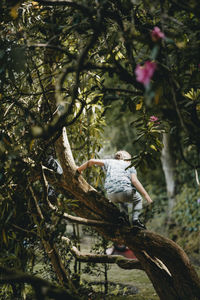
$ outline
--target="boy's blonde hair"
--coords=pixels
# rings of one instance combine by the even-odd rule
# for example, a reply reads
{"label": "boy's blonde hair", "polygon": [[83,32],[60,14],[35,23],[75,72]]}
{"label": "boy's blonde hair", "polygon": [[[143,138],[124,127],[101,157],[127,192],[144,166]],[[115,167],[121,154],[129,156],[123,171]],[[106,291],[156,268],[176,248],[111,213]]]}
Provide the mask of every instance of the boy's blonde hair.
{"label": "boy's blonde hair", "polygon": [[115,159],[122,160],[130,160],[131,159],[131,155],[126,151],[125,150],[121,150],[117,152],[116,151],[115,156],[114,154]]}

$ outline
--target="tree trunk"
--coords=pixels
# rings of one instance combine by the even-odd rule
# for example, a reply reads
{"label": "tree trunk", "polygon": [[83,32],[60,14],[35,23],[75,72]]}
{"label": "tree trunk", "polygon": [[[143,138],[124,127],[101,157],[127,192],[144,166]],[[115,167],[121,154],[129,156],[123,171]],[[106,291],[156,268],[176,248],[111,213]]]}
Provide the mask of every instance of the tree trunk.
{"label": "tree trunk", "polygon": [[73,209],[79,217],[89,217],[98,220],[102,220],[110,223],[110,226],[95,227],[97,231],[106,238],[115,242],[124,244],[133,250],[151,281],[157,293],[162,300],[176,300],[200,299],[200,281],[195,270],[184,251],[174,242],[155,233],[145,230],[138,230],[134,227],[130,227],[122,217],[118,209],[103,196],[100,194],[86,182],[82,176],[77,174],[75,165],[66,133],[66,129],[63,129],[63,134],[56,143],[56,150],[64,171],[63,175],[56,181],[56,174],[54,177],[48,177],[48,180],[54,184],[61,192],[70,192],[74,197],[80,201],[80,207],[75,206]]}
{"label": "tree trunk", "polygon": [[168,210],[167,214],[168,218],[168,223],[172,222],[171,221],[171,217],[173,208],[175,201],[175,162],[174,157],[172,153],[171,146],[171,140],[170,133],[163,133],[163,144],[164,146],[162,150],[161,159],[162,166],[164,173],[165,177],[166,185],[168,200]]}

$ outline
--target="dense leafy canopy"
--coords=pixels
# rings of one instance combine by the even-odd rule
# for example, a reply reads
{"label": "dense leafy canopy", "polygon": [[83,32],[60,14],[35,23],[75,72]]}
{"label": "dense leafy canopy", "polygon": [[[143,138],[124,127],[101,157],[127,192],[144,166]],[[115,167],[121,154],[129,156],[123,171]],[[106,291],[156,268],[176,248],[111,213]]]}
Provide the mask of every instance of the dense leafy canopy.
{"label": "dense leafy canopy", "polygon": [[[2,0],[0,6],[1,21],[0,54],[0,101],[1,105],[0,116],[1,120],[0,129],[0,198],[1,214],[0,231],[2,237],[0,243],[2,259],[9,262],[9,266],[14,266],[25,270],[30,251],[28,245],[36,245],[38,241],[36,237],[38,221],[30,189],[25,187],[31,186],[43,205],[44,195],[44,186],[38,181],[33,180],[33,167],[45,162],[49,155],[55,156],[54,144],[60,135],[62,128],[66,126],[73,153],[77,164],[88,158],[96,156],[105,144],[102,136],[106,120],[111,125],[104,130],[109,137],[113,125],[123,119],[124,128],[117,134],[115,147],[121,147],[126,144],[126,148],[133,154],[132,163],[144,171],[148,168],[156,168],[162,147],[162,132],[169,132],[173,138],[174,155],[184,172],[178,174],[180,185],[187,181],[180,176],[189,176],[190,182],[195,180],[192,171],[200,169],[200,68],[199,51],[200,43],[199,4],[197,0],[184,1],[172,0],[165,1],[111,0],[93,1],[89,0],[79,1],[49,1],[45,0],[31,1]],[[197,230],[198,218],[197,212],[199,203],[195,201],[188,205],[184,200],[184,190],[179,205],[188,207],[185,220],[190,226],[191,230]],[[149,85],[136,77],[135,68],[143,70],[147,62],[153,62],[156,66],[151,75]],[[100,186],[98,174],[87,174],[95,186]],[[153,37],[152,32],[157,26],[164,35],[159,38]],[[182,215],[177,205],[177,221],[181,220]],[[63,229],[55,224],[55,235]],[[70,194],[65,209],[69,207]],[[199,195],[194,191],[194,199]],[[116,120],[112,119],[117,111]],[[137,151],[132,151],[133,144]],[[183,160],[188,168],[183,165]]]}

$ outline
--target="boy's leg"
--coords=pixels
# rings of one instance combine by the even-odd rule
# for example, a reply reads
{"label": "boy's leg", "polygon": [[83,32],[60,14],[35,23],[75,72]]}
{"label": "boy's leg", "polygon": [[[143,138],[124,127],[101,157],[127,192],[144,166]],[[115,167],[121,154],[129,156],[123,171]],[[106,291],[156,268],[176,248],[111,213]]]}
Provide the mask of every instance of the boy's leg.
{"label": "boy's leg", "polygon": [[140,227],[142,229],[146,229],[145,225],[140,222],[139,217],[140,214],[142,209],[142,198],[140,194],[136,191],[133,196],[133,203],[132,220],[132,225],[135,226]]}
{"label": "boy's leg", "polygon": [[140,194],[136,191],[133,195],[133,204],[132,219],[134,221],[139,219],[139,216],[141,212],[142,208],[142,198]]}
{"label": "boy's leg", "polygon": [[123,212],[128,215],[128,204],[126,203],[121,202],[120,204],[119,202],[119,208],[121,212]]}
{"label": "boy's leg", "polygon": [[126,191],[117,193],[113,193],[108,195],[109,200],[114,203],[120,205],[120,211],[124,212],[127,216],[128,214],[128,203],[132,203],[132,222],[134,222],[138,220],[142,209],[142,198],[140,194],[137,191],[133,190],[128,190]]}
{"label": "boy's leg", "polygon": [[109,200],[113,203],[117,205],[121,213],[122,211],[124,214],[128,216],[129,215],[128,212],[128,203],[127,203],[129,199],[129,202],[131,202],[130,199],[132,200],[130,196],[128,198],[127,193],[128,192],[118,192],[120,193],[116,193],[108,194],[107,196]]}
{"label": "boy's leg", "polygon": [[[126,193],[122,192],[118,192],[120,193],[116,193],[108,194],[107,196],[109,200],[113,203],[115,203],[119,208],[120,212],[122,212],[126,215],[128,216],[128,203],[124,202],[123,202],[126,198]],[[112,248],[107,249],[106,254],[108,255],[112,255],[115,251],[116,250],[122,252],[123,252],[128,248],[124,245],[118,245],[114,243]]]}

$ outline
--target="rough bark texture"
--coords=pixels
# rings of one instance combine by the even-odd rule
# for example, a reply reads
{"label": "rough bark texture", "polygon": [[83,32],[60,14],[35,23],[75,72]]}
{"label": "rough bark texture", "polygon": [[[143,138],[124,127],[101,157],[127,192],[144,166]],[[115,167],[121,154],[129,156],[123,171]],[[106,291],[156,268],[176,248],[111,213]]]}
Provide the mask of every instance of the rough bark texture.
{"label": "rough bark texture", "polygon": [[55,176],[49,176],[48,180],[52,182],[57,188],[71,193],[79,200],[81,204],[79,208],[75,207],[74,210],[79,217],[89,217],[97,220],[101,220],[114,224],[110,227],[106,226],[95,229],[106,238],[116,242],[126,244],[129,248],[133,250],[151,281],[157,293],[162,300],[177,299],[186,300],[191,299],[200,299],[200,281],[195,270],[184,251],[174,242],[155,233],[145,230],[139,230],[133,227],[131,228],[122,217],[118,209],[103,196],[97,192],[86,182],[82,176],[76,173],[76,167],[67,138],[66,132],[64,128],[62,137],[57,141],[56,146],[57,153],[64,171],[58,182]]}

